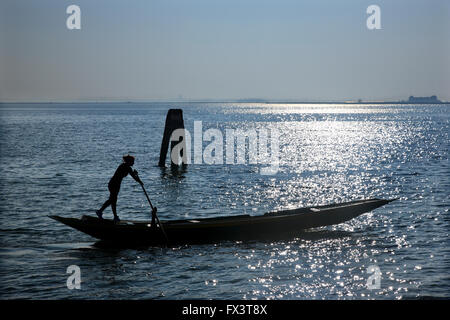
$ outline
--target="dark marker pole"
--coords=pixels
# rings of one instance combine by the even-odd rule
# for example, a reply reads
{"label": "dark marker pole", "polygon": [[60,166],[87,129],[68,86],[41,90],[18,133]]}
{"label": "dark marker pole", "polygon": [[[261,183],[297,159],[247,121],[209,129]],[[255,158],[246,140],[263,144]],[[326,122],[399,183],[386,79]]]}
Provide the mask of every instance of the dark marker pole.
{"label": "dark marker pole", "polygon": [[[181,109],[169,109],[166,118],[164,133],[161,146],[160,152],[160,156],[158,166],[161,167],[165,167],[165,163],[170,139],[173,132],[178,129],[184,129],[183,113]],[[185,137],[183,134],[179,141],[171,141],[171,151],[173,147],[179,143],[185,143]],[[171,165],[178,165],[178,163],[174,163],[172,158],[171,160]],[[185,145],[182,151],[185,152]]]}

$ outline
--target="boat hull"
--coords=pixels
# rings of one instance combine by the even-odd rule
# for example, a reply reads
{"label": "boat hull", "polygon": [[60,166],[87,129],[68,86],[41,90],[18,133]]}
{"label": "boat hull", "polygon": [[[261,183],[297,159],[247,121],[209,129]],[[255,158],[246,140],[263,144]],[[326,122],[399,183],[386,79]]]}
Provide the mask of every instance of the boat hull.
{"label": "boat hull", "polygon": [[350,202],[334,205],[318,206],[298,209],[267,213],[261,216],[253,216],[245,215],[225,217],[181,220],[161,221],[168,238],[169,244],[158,227],[152,228],[149,221],[134,221],[124,220],[117,224],[110,220],[87,216],[80,218],[68,218],[57,216],[50,216],[51,218],[100,240],[122,244],[151,245],[207,243],[225,241],[268,240],[279,239],[288,239],[299,235],[307,229],[320,227],[342,223],[386,204],[394,200],[371,199]]}

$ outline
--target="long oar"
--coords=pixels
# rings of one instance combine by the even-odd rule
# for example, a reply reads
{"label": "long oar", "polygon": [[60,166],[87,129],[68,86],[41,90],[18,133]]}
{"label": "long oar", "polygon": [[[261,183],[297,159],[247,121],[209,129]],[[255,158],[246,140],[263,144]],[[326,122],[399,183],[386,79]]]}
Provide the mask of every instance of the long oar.
{"label": "long oar", "polygon": [[156,213],[149,197],[142,183],[141,186],[149,203],[152,210],[152,215],[154,215],[157,222],[160,227],[163,234],[165,238],[167,243],[169,241],[162,224],[161,224],[159,219]]}

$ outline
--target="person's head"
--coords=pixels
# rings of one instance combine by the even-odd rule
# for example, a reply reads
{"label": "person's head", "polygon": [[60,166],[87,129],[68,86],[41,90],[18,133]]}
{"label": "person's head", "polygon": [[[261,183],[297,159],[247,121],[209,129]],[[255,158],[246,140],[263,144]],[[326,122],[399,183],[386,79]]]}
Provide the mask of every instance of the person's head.
{"label": "person's head", "polygon": [[129,164],[127,165],[133,166],[134,164],[135,158],[133,156],[129,155],[125,155],[124,157],[123,155],[123,159],[124,163]]}

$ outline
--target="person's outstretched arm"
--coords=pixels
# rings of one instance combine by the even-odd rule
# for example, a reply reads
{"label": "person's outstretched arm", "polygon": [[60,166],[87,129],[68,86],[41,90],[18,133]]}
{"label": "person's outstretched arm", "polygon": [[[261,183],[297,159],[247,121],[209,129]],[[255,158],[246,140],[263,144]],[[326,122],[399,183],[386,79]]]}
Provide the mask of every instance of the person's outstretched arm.
{"label": "person's outstretched arm", "polygon": [[131,171],[130,174],[134,179],[137,182],[141,185],[143,185],[143,183],[139,177],[137,170],[131,170],[131,167],[130,170]]}

